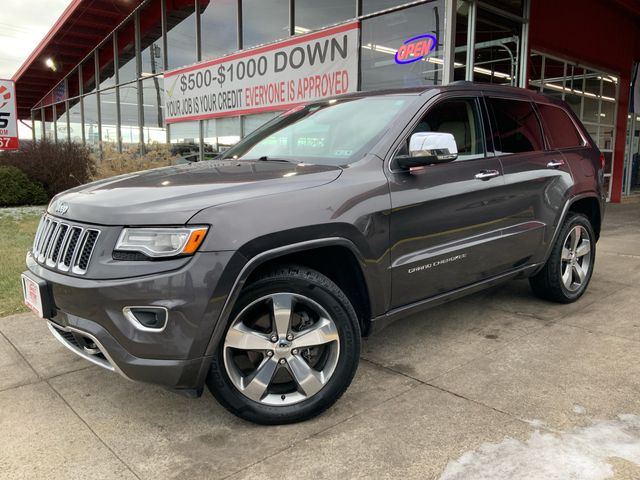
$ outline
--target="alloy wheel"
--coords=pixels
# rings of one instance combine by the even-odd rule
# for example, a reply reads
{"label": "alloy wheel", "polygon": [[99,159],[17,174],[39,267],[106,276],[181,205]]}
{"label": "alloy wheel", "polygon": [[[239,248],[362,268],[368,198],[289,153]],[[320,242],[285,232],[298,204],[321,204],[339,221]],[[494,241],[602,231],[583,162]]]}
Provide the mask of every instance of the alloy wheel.
{"label": "alloy wheel", "polygon": [[247,305],[234,319],[226,334],[223,355],[225,369],[235,388],[248,398],[262,404],[274,406],[292,405],[310,398],[319,392],[328,382],[335,370],[340,352],[338,330],[334,321],[323,307],[308,297],[292,293],[275,293],[260,298]]}
{"label": "alloy wheel", "polygon": [[570,292],[575,292],[581,288],[588,276],[591,266],[592,261],[591,254],[591,241],[587,229],[580,225],[575,225],[568,233],[563,244],[561,256],[561,270],[562,282],[565,288]]}

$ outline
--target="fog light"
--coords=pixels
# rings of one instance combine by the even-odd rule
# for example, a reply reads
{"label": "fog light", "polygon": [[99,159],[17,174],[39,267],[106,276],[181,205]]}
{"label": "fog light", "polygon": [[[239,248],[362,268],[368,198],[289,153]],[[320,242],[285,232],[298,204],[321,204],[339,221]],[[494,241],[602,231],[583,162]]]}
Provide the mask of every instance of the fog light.
{"label": "fog light", "polygon": [[136,329],[149,332],[161,332],[165,329],[168,319],[168,311],[165,307],[147,306],[133,306],[129,307],[123,307],[123,313],[124,315]]}

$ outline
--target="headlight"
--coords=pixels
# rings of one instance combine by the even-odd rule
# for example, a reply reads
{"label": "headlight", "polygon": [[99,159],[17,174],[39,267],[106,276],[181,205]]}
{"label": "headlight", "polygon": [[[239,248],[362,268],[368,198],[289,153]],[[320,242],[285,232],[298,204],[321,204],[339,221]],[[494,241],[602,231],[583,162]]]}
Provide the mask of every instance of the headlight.
{"label": "headlight", "polygon": [[132,251],[142,253],[150,257],[169,257],[181,255],[190,255],[196,252],[203,240],[207,232],[208,227],[178,227],[174,228],[125,228],[122,232],[117,242],[115,250],[120,251]]}

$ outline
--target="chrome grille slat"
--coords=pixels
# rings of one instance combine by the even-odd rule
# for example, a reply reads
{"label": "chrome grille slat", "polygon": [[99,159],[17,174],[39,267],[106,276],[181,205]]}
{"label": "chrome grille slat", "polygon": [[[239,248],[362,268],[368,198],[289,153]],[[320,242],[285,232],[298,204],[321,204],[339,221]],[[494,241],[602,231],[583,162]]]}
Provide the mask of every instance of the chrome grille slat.
{"label": "chrome grille slat", "polygon": [[44,233],[44,234],[41,246],[39,250],[38,260],[41,264],[46,257],[46,254],[49,247],[49,242],[57,223],[56,221],[50,220]]}
{"label": "chrome grille slat", "polygon": [[36,233],[33,244],[32,248],[34,255],[36,255],[38,251],[39,250],[37,250],[42,233],[43,227],[46,221],[46,217],[43,215],[40,220]]}
{"label": "chrome grille slat", "polygon": [[52,221],[48,218],[46,218],[43,224],[39,240],[38,241],[38,246],[37,250],[38,254],[39,255],[42,249],[45,237],[48,230],[49,225]]}
{"label": "chrome grille slat", "polygon": [[75,274],[82,275],[86,273],[92,255],[96,245],[100,230],[95,228],[86,228],[82,226],[60,221],[46,213],[41,220],[36,233],[32,249],[33,258],[39,263],[63,272],[70,271]]}

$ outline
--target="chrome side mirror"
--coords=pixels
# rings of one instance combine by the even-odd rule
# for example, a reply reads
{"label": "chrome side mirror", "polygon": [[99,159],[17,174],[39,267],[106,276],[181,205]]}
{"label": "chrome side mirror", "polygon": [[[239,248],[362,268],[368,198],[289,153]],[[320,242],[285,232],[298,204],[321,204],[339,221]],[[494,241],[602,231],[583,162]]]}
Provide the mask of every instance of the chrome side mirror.
{"label": "chrome side mirror", "polygon": [[396,162],[399,167],[404,169],[438,163],[450,162],[456,159],[458,155],[457,145],[453,134],[442,132],[419,132],[411,135],[409,143],[409,156],[404,155],[396,157]]}

